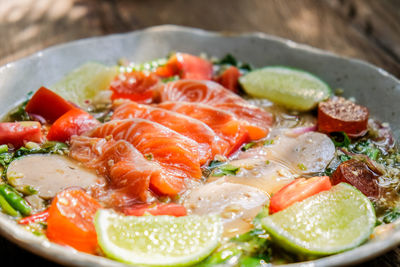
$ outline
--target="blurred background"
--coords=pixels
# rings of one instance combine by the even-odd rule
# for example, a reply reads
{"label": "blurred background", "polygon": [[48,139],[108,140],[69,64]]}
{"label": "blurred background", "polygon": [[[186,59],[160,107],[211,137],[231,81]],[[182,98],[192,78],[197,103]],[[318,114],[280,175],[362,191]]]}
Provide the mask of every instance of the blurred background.
{"label": "blurred background", "polygon": [[111,0],[62,0],[58,1],[46,0],[0,0],[0,65],[13,61],[49,46],[87,37],[131,31],[160,24],[174,24],[201,28],[209,30],[242,32],[259,31],[279,36],[344,55],[369,61],[400,77],[400,0],[254,0],[127,0],[123,1]]}
{"label": "blurred background", "polygon": [[[0,0],[0,65],[3,65],[50,46],[78,39],[109,34],[127,32],[151,26],[165,24],[174,24],[200,28],[213,31],[240,32],[258,31],[282,37],[331,51],[341,55],[358,58],[377,65],[400,78],[400,0],[126,0],[122,1],[112,0]],[[29,264],[33,266],[51,266],[55,264],[35,256],[0,237],[1,266]],[[392,266],[400,264],[400,249],[398,248],[364,265],[368,266]]]}

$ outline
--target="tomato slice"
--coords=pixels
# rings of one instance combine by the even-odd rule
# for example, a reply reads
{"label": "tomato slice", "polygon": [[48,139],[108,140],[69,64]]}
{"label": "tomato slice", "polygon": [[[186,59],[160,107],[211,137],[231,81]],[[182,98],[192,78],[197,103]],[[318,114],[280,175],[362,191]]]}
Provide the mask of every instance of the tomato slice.
{"label": "tomato slice", "polygon": [[25,108],[26,112],[39,115],[47,120],[52,123],[65,113],[72,109],[77,108],[73,104],[67,101],[60,96],[45,87],[41,87],[32,97]]}
{"label": "tomato slice", "polygon": [[283,210],[296,202],[301,201],[307,198],[320,192],[328,190],[331,188],[331,184],[330,180],[328,176],[323,176],[319,177],[314,177],[306,179],[304,178],[299,178],[284,187],[271,197],[270,202],[269,210],[270,214]]}
{"label": "tomato slice", "polygon": [[155,73],[162,77],[170,77],[174,75],[179,75],[180,78],[184,79],[207,80],[211,80],[213,72],[213,67],[212,63],[204,59],[190,54],[182,53],[177,53],[168,60],[166,65],[157,69]]}
{"label": "tomato slice", "polygon": [[97,249],[97,237],[94,225],[94,216],[97,210],[103,207],[98,202],[82,190],[78,189],[67,189],[57,194],[53,200],[49,210],[49,215],[47,221],[47,236],[49,240],[60,244],[70,246],[80,251],[94,254]]}
{"label": "tomato slice", "polygon": [[231,66],[225,70],[221,75],[216,78],[216,81],[226,88],[235,93],[238,93],[239,89],[239,78],[241,74],[238,68],[233,66]]}
{"label": "tomato slice", "polygon": [[111,84],[110,87],[113,93],[111,97],[113,100],[121,98],[125,99],[129,99],[136,102],[148,104],[151,103],[157,94],[156,90],[159,82],[159,78],[153,73],[146,73],[138,71],[134,71],[127,73],[123,73],[117,76]]}
{"label": "tomato slice", "polygon": [[69,111],[56,120],[49,130],[47,137],[47,140],[64,142],[70,139],[71,136],[75,135],[79,135],[91,129],[99,123],[96,119],[86,112],[77,108]]}
{"label": "tomato slice", "polygon": [[23,121],[21,122],[8,122],[0,123],[0,144],[11,144],[15,147],[23,146],[26,142],[30,141],[40,143],[43,138],[41,130],[41,125],[39,122],[29,121]]}
{"label": "tomato slice", "polygon": [[129,207],[125,207],[122,212],[127,215],[138,216],[142,216],[146,213],[148,213],[155,216],[160,215],[168,215],[178,217],[182,216],[186,216],[187,214],[186,208],[182,205],[173,203],[164,204],[149,203],[145,204],[136,204]]}

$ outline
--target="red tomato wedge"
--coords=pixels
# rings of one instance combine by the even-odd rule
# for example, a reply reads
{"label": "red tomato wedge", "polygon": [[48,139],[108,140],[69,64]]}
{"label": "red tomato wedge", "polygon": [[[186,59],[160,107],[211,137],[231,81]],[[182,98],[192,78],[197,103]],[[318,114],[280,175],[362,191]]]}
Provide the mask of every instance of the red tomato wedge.
{"label": "red tomato wedge", "polygon": [[231,66],[225,70],[220,76],[216,77],[216,81],[224,87],[235,93],[238,93],[239,89],[239,78],[241,74],[238,68],[233,66]]}
{"label": "red tomato wedge", "polygon": [[296,202],[301,201],[307,198],[320,192],[328,190],[331,188],[331,184],[330,180],[328,176],[323,176],[319,177],[314,177],[306,179],[304,178],[299,178],[285,186],[272,196],[270,200],[269,213],[271,214],[283,210]]}
{"label": "red tomato wedge", "polygon": [[222,139],[229,143],[230,147],[224,154],[228,156],[237,150],[241,145],[249,140],[247,130],[242,126],[241,122],[236,119],[234,115],[221,109],[215,108],[209,105],[189,102],[177,101],[167,101],[169,102],[164,102],[158,105],[160,107],[166,109],[189,116],[193,118],[201,121],[207,125]]}
{"label": "red tomato wedge", "polygon": [[41,87],[32,97],[27,104],[25,110],[29,113],[40,115],[51,123],[58,119],[62,115],[72,109],[77,108],[73,104],[67,101],[60,96],[45,87]]}
{"label": "red tomato wedge", "polygon": [[79,135],[91,129],[100,123],[88,113],[80,109],[76,108],[67,112],[57,119],[51,127],[48,133],[47,140],[64,142],[69,140],[73,135]]}
{"label": "red tomato wedge", "polygon": [[138,216],[142,216],[146,213],[148,213],[155,216],[162,215],[168,215],[178,217],[182,216],[186,216],[187,214],[186,208],[182,205],[173,203],[164,204],[148,203],[146,204],[136,204],[128,207],[124,207],[122,211],[126,215]]}
{"label": "red tomato wedge", "polygon": [[26,142],[30,141],[40,143],[43,138],[41,130],[41,125],[39,122],[29,121],[23,121],[21,122],[8,122],[0,123],[0,144],[11,144],[15,147],[23,146]]}
{"label": "red tomato wedge", "polygon": [[113,93],[111,97],[112,100],[118,99],[120,98],[125,99],[129,99],[136,102],[141,103],[151,103],[157,94],[157,87],[160,81],[158,77],[153,73],[147,73],[139,71],[134,71],[126,73],[122,73],[117,76],[111,84],[110,87]]}
{"label": "red tomato wedge", "polygon": [[211,128],[201,121],[182,114],[164,109],[151,106],[138,104],[130,101],[117,106],[114,110],[111,120],[118,119],[141,118],[156,122],[198,142],[199,148],[200,164],[202,165],[213,159],[216,154],[225,155],[229,148],[229,143],[221,139]]}
{"label": "red tomato wedge", "polygon": [[155,73],[161,77],[170,77],[174,75],[179,75],[179,77],[183,79],[206,80],[211,80],[213,72],[213,68],[212,63],[204,59],[190,54],[182,53],[177,53],[168,60],[166,65],[158,68]]}
{"label": "red tomato wedge", "polygon": [[50,241],[70,246],[80,251],[93,254],[97,251],[97,237],[93,221],[96,211],[102,207],[98,202],[82,190],[78,189],[67,189],[57,194],[53,200],[49,210],[49,216],[47,220],[47,236]]}
{"label": "red tomato wedge", "polygon": [[254,105],[250,104],[244,99],[215,82],[211,81],[181,80],[170,82],[161,87],[160,88],[160,98],[161,102],[170,101],[181,101],[206,104],[229,112],[235,116],[247,130],[251,140],[256,140],[265,137],[269,133],[269,129],[273,122],[273,116],[268,112]]}

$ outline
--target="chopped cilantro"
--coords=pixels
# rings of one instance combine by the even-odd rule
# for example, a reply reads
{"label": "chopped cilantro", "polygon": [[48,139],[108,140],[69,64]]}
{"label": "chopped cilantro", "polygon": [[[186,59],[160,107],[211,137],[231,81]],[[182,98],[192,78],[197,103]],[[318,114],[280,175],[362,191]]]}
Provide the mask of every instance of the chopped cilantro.
{"label": "chopped cilantro", "polygon": [[236,166],[234,166],[230,164],[226,164],[219,166],[215,168],[212,174],[212,176],[218,177],[228,175],[236,175],[240,168]]}
{"label": "chopped cilantro", "polygon": [[240,149],[243,151],[245,151],[255,146],[257,144],[253,142],[251,142],[246,144]]}
{"label": "chopped cilantro", "polygon": [[144,155],[146,159],[150,161],[153,160],[154,157],[152,153],[148,153],[150,154],[146,154]]}
{"label": "chopped cilantro", "polygon": [[337,147],[347,147],[351,144],[351,140],[350,139],[345,132],[333,132],[329,134],[336,148]]}
{"label": "chopped cilantro", "polygon": [[269,140],[265,140],[263,144],[264,146],[265,144],[265,146],[274,144],[274,139],[267,139]]}
{"label": "chopped cilantro", "polygon": [[297,166],[300,170],[305,171],[307,170],[307,168],[303,163],[299,163]]}
{"label": "chopped cilantro", "polygon": [[29,100],[33,93],[34,92],[29,92],[27,95],[27,99],[21,104],[10,112],[8,116],[8,121],[30,121],[31,119],[29,115],[25,110],[25,108]]}
{"label": "chopped cilantro", "polygon": [[341,162],[343,162],[351,159],[351,156],[343,154],[344,155],[340,155],[339,158]]}
{"label": "chopped cilantro", "polygon": [[393,209],[387,212],[386,213],[382,218],[382,222],[387,223],[391,223],[395,221],[400,218],[400,210],[396,208]]}

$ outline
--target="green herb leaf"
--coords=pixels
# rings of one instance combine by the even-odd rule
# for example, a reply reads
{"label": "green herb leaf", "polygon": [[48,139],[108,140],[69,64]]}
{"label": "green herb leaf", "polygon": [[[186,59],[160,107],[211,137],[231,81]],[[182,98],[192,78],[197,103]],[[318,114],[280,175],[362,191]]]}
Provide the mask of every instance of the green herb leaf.
{"label": "green herb leaf", "polygon": [[163,84],[164,83],[167,83],[173,81],[179,80],[180,79],[178,75],[176,75],[166,78],[162,79]]}
{"label": "green herb leaf", "polygon": [[337,147],[347,147],[351,144],[351,140],[350,139],[345,132],[333,132],[329,134],[336,148]]}
{"label": "green herb leaf", "polygon": [[300,170],[305,171],[307,170],[307,168],[303,163],[299,163],[297,166]]}
{"label": "green herb leaf", "polygon": [[335,170],[331,168],[327,167],[329,168],[326,168],[324,174],[327,176],[331,176]]}
{"label": "green herb leaf", "polygon": [[267,139],[269,140],[265,140],[263,144],[265,146],[274,144],[274,139]]}
{"label": "green herb leaf", "polygon": [[396,208],[393,209],[389,211],[382,217],[382,221],[385,223],[391,223],[395,221],[400,218],[400,210]]}
{"label": "green herb leaf", "polygon": [[225,164],[221,166],[215,168],[212,174],[212,176],[218,177],[228,175],[236,175],[240,168],[236,166],[234,166],[230,164]]}
{"label": "green herb leaf", "polygon": [[237,66],[238,62],[234,56],[230,54],[228,54],[224,56],[221,60],[216,63],[221,65],[225,64],[235,66]]}
{"label": "green herb leaf", "polygon": [[343,162],[351,159],[351,156],[347,155],[343,154],[345,155],[340,155],[339,158],[341,162]]}
{"label": "green herb leaf", "polygon": [[255,146],[257,144],[253,142],[252,142],[245,144],[241,149],[242,151],[246,151],[251,148]]}
{"label": "green herb leaf", "polygon": [[219,166],[224,164],[225,162],[217,160],[212,160],[209,164],[208,169],[212,170],[213,169],[214,169]]}
{"label": "green herb leaf", "polygon": [[8,115],[7,121],[30,121],[31,119],[29,115],[25,110],[25,108],[31,97],[33,93],[32,91],[27,94],[27,99],[21,104],[10,112]]}

